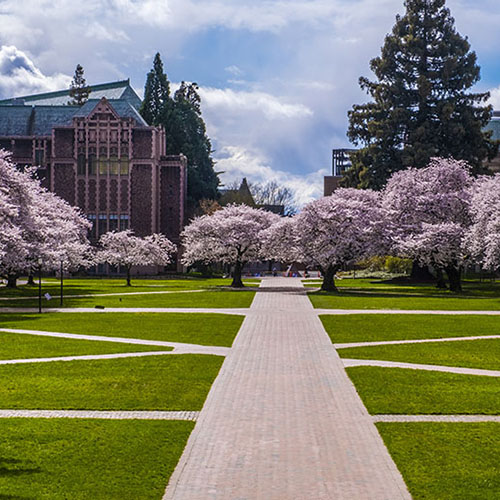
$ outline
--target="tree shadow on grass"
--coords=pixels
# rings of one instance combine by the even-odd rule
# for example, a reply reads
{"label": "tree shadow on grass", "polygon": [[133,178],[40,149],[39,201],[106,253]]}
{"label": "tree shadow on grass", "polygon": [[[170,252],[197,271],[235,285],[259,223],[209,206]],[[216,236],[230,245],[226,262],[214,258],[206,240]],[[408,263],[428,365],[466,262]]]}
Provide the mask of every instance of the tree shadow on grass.
{"label": "tree shadow on grass", "polygon": [[[29,461],[10,458],[4,458],[0,457],[0,477],[13,477],[22,475],[27,474],[33,474],[42,472],[42,469]],[[0,499],[3,498],[0,492]]]}

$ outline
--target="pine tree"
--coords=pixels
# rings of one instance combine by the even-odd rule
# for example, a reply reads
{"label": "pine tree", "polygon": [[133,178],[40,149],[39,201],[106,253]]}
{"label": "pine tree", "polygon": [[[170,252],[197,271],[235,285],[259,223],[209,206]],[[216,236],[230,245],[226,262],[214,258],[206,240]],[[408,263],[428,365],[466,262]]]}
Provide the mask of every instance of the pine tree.
{"label": "pine tree", "polygon": [[170,89],[170,85],[167,76],[164,72],[163,65],[160,54],[158,53],[154,57],[153,67],[147,76],[144,93],[144,99],[140,111],[141,114],[147,123],[155,126],[160,124],[161,118],[165,111],[165,108],[171,106]]}
{"label": "pine tree", "polygon": [[169,91],[169,82],[163,68],[159,52],[154,58],[154,67],[148,74],[145,89],[144,99],[140,112],[144,119],[151,125],[160,125],[165,129],[166,137],[166,153],[173,155],[184,154],[188,161],[188,182],[187,191],[189,212],[193,213],[199,206],[199,202],[204,199],[216,199],[219,180],[214,169],[214,162],[212,158],[211,142],[206,133],[206,127],[202,117],[201,108],[201,100],[197,83],[189,83],[183,82],[172,98]]}
{"label": "pine tree", "polygon": [[472,165],[474,175],[484,172],[483,161],[486,157],[491,158],[496,154],[497,146],[490,138],[491,134],[482,130],[491,118],[492,107],[484,105],[490,93],[471,93],[467,92],[480,78],[480,69],[476,62],[476,54],[470,50],[470,43],[456,31],[450,12],[445,6],[445,0],[405,0],[406,13],[403,17],[397,16],[392,33],[387,35],[379,57],[372,60],[370,66],[376,77],[376,82],[360,77],[360,85],[374,100],[368,104],[354,105],[349,114],[348,136],[353,143],[364,146],[353,157],[353,167],[347,172],[342,184],[348,186],[381,188],[392,173],[410,166],[425,167],[431,157],[451,157],[465,160]]}
{"label": "pine tree", "polygon": [[70,86],[69,97],[70,95],[71,99],[67,104],[74,105],[82,105],[88,100],[91,90],[89,86],[87,86],[86,81],[84,77],[84,71],[82,66],[79,63],[76,67],[74,76]]}

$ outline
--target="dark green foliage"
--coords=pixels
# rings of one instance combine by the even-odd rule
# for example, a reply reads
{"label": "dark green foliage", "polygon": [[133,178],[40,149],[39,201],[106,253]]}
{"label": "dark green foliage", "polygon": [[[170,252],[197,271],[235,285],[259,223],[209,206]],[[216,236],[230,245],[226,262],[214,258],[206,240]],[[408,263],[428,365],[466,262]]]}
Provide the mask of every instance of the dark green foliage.
{"label": "dark green foliage", "polygon": [[187,158],[188,164],[188,204],[192,212],[202,199],[216,199],[219,180],[215,172],[210,140],[206,134],[206,127],[201,115],[201,99],[198,92],[199,88],[197,84],[183,82],[172,98],[169,89],[169,82],[164,71],[159,52],[155,57],[153,69],[149,72],[145,88],[145,96],[141,110],[141,114],[146,121],[152,125],[161,125],[166,131],[166,153],[170,155],[184,154]]}
{"label": "dark green foliage", "polygon": [[82,66],[78,64],[75,70],[75,73],[72,81],[70,87],[69,95],[72,99],[67,104],[74,105],[82,105],[88,100],[91,90],[89,86],[87,86],[86,81],[84,77],[84,71]]}
{"label": "dark green foliage", "polygon": [[497,146],[490,138],[491,134],[482,130],[491,118],[492,107],[484,105],[490,94],[466,92],[480,79],[480,71],[475,53],[471,51],[469,42],[455,30],[454,21],[443,0],[405,0],[406,13],[403,17],[397,16],[392,33],[387,35],[380,56],[372,60],[370,66],[376,77],[375,81],[360,77],[360,86],[374,99],[370,103],[353,106],[349,114],[350,123],[348,133],[350,140],[364,147],[353,155],[353,167],[346,175],[343,181],[348,186],[381,188],[393,172],[409,167],[425,167],[433,156],[450,157],[469,161],[475,174],[483,172],[482,162],[487,157],[492,158],[496,153]]}
{"label": "dark green foliage", "polygon": [[170,105],[170,85],[167,76],[163,70],[163,65],[159,52],[154,57],[153,69],[148,73],[145,86],[144,97],[140,110],[140,112],[146,122],[152,125],[160,125],[161,121],[161,115],[165,107]]}

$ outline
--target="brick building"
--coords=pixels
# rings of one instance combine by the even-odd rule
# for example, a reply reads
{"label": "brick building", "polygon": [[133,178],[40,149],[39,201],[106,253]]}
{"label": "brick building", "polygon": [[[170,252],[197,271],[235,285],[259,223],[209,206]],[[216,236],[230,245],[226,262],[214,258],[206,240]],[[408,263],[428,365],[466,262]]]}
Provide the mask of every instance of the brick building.
{"label": "brick building", "polygon": [[79,206],[93,224],[90,237],[94,242],[106,231],[131,228],[139,237],[160,231],[177,244],[184,223],[186,192],[186,159],[182,156],[165,156],[165,132],[160,128],[148,126],[138,112],[141,101],[127,80],[107,84],[92,86],[89,100],[82,106],[67,105],[70,99],[68,90],[28,96],[0,101],[0,147],[12,152],[13,161],[20,165],[37,165],[44,186],[74,205]]}

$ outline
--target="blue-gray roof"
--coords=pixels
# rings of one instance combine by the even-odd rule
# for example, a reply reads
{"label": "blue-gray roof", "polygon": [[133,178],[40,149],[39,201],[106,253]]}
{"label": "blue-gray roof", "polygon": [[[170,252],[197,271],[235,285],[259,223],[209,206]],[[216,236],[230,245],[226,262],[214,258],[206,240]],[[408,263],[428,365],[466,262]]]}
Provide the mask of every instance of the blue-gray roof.
{"label": "blue-gray roof", "polygon": [[[71,126],[73,118],[78,117],[84,117],[89,115],[100,100],[88,100],[83,106],[74,106],[66,105],[62,106],[52,105],[20,105],[4,104],[0,103],[0,136],[4,137],[23,136],[50,136],[53,128],[58,127]],[[119,99],[108,101],[110,105],[121,118],[133,118],[136,122],[136,126],[141,127],[147,127],[147,124],[135,108],[131,105],[129,101]]]}
{"label": "blue-gray roof", "polygon": [[[118,99],[127,101],[138,110],[141,104],[141,100],[130,84],[130,80],[123,80],[114,82],[89,86],[91,91],[89,97],[94,100],[104,97],[110,100],[116,100]],[[71,99],[69,95],[69,89],[59,91],[25,96],[17,96],[14,98],[0,100],[0,105],[7,104],[44,105],[56,106],[67,105]]]}

